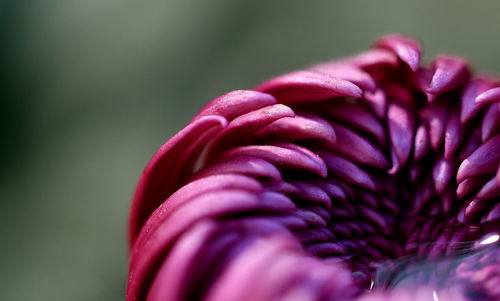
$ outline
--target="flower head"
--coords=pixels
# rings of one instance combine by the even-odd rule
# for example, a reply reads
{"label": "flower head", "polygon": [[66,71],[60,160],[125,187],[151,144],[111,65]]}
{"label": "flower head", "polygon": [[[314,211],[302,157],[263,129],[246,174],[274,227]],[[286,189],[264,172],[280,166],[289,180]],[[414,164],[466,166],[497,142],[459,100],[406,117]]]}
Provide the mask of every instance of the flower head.
{"label": "flower head", "polygon": [[472,73],[465,60],[452,56],[439,56],[427,67],[420,66],[421,49],[418,42],[403,36],[393,35],[379,39],[371,50],[347,59],[316,65],[306,70],[292,72],[266,81],[253,90],[230,92],[215,99],[205,106],[188,125],[159,149],[147,166],[138,185],[131,209],[129,234],[131,253],[127,300],[440,300],[498,300],[500,296],[500,250],[498,246],[500,221],[500,81]]}

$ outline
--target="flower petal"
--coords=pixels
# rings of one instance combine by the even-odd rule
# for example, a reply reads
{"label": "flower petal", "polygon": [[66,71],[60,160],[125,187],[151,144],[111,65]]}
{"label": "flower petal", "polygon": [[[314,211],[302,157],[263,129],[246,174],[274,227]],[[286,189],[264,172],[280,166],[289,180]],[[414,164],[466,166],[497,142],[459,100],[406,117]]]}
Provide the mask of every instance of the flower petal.
{"label": "flower petal", "polygon": [[262,159],[249,156],[241,156],[239,157],[233,158],[211,165],[197,173],[189,180],[191,181],[214,175],[231,174],[241,174],[255,177],[270,178],[281,182],[282,178],[280,171],[272,164]]}
{"label": "flower petal", "polygon": [[460,122],[460,109],[457,107],[451,109],[446,125],[444,141],[444,155],[445,159],[451,159],[456,152],[464,137],[462,136],[463,128]]}
{"label": "flower petal", "polygon": [[[337,143],[331,149],[334,151],[339,153],[353,161],[359,163],[369,165],[380,168],[384,168],[388,166],[388,162],[380,150],[366,139],[348,128],[339,124],[335,124],[331,123],[337,135]],[[358,150],[355,152],[352,150]]]}
{"label": "flower petal", "polygon": [[273,105],[267,106],[246,113],[235,118],[221,131],[213,139],[212,144],[207,155],[207,159],[213,156],[213,154],[232,146],[236,145],[246,138],[255,131],[268,125],[277,120],[287,117],[292,117],[296,115],[291,108],[281,104],[277,104]]}
{"label": "flower petal", "polygon": [[[144,171],[139,182],[132,202],[129,220],[129,243],[132,245],[141,227],[149,215],[174,191],[178,188],[169,174],[181,168],[185,167],[186,160],[177,160],[182,152],[186,159],[197,157],[200,150],[193,147],[197,146],[202,146],[218,132],[227,125],[227,121],[223,117],[217,116],[204,116],[191,123],[163,145],[160,148],[149,162]],[[191,144],[191,153],[184,150]],[[180,180],[176,177],[175,181]]]}
{"label": "flower petal", "polygon": [[296,71],[298,72],[289,73],[270,80],[258,86],[255,90],[271,94],[277,98],[280,103],[287,104],[294,104],[303,103],[339,97],[350,97],[359,98],[362,94],[362,90],[357,86],[351,82],[345,80],[333,78],[319,73],[308,71]]}
{"label": "flower petal", "polygon": [[349,81],[355,84],[364,90],[373,91],[377,88],[377,84],[371,76],[371,75],[367,73],[353,64],[333,62],[334,63],[326,63],[314,66],[309,69],[316,72],[325,74],[334,78],[337,78]]}
{"label": "flower petal", "polygon": [[447,160],[443,158],[439,158],[434,164],[433,171],[433,178],[436,190],[438,194],[442,194],[449,182],[452,178],[455,172],[455,160]]}
{"label": "flower petal", "polygon": [[294,117],[288,117],[282,118],[272,123],[256,132],[255,136],[259,138],[265,138],[266,140],[277,141],[286,141],[288,142],[309,139],[319,139],[333,145],[336,141],[336,135],[334,130],[330,124],[324,119],[312,114],[302,113]]}
{"label": "flower petal", "polygon": [[412,71],[416,71],[418,67],[420,62],[421,52],[421,47],[418,42],[412,39],[403,36],[397,35],[388,35],[378,40],[375,45],[378,48],[383,48],[391,50],[395,52],[401,60],[407,64],[411,69]]}
{"label": "flower petal", "polygon": [[193,121],[194,121],[203,117],[212,115],[221,116],[228,120],[231,120],[239,116],[266,106],[272,105],[277,103],[276,99],[271,95],[259,92],[248,90],[237,90],[225,94],[213,100],[206,105],[200,111],[194,118]]}
{"label": "flower petal", "polygon": [[458,170],[457,175],[457,181],[461,182],[467,178],[473,176],[488,174],[492,174],[496,172],[500,164],[500,133],[495,136],[487,141],[478,148],[468,157],[462,162]]}
{"label": "flower petal", "polygon": [[460,119],[463,124],[469,121],[475,116],[484,108],[484,104],[475,102],[476,97],[491,87],[491,83],[483,79],[480,78],[471,80],[466,86],[462,94],[461,101],[461,115]]}
{"label": "flower petal", "polygon": [[369,175],[359,167],[348,160],[338,155],[331,153],[322,151],[324,152],[318,152],[323,159],[326,165],[331,172],[334,177],[340,178],[348,182],[371,190],[375,190],[375,185],[373,181]]}
{"label": "flower petal", "polygon": [[251,156],[263,159],[281,167],[287,169],[295,169],[302,170],[323,176],[326,176],[326,168],[320,157],[312,157],[312,156],[298,149],[291,149],[288,144],[280,144],[278,145],[255,145],[236,147],[229,150],[219,155],[219,158],[227,158],[241,156]]}
{"label": "flower petal", "polygon": [[470,75],[470,71],[468,65],[466,61],[460,58],[455,57],[439,56],[433,61],[432,65],[435,70],[431,81],[429,86],[425,91],[432,94],[440,94],[444,92],[452,90],[462,85],[469,79]]}
{"label": "flower petal", "polygon": [[494,102],[500,102],[500,87],[496,87],[485,91],[478,95],[475,99],[475,103],[480,104]]}
{"label": "flower petal", "polygon": [[500,181],[498,181],[496,177],[494,177],[486,183],[481,189],[478,193],[476,197],[479,199],[489,199],[497,197],[500,197]]}
{"label": "flower petal", "polygon": [[322,115],[326,116],[329,120],[338,121],[349,126],[368,134],[376,139],[376,140],[380,145],[384,145],[386,140],[386,135],[385,130],[380,121],[365,107],[359,103],[342,102],[338,101],[334,106],[326,103],[318,107]]}
{"label": "flower petal", "polygon": [[413,110],[400,102],[396,101],[392,101],[389,105],[387,118],[388,122],[391,144],[397,156],[398,163],[402,165],[406,164],[413,147],[415,126],[414,121]]}
{"label": "flower petal", "polygon": [[484,142],[492,137],[496,134],[500,132],[500,107],[496,104],[491,104],[487,109],[482,121],[481,128],[481,133],[482,141]]}

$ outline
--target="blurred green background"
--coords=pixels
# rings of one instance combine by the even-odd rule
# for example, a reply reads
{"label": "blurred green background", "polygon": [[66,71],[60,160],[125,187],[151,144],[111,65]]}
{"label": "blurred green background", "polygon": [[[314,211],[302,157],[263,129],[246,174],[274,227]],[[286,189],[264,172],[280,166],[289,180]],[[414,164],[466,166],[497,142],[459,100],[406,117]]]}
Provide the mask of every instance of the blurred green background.
{"label": "blurred green background", "polygon": [[352,54],[364,50],[382,33],[399,32],[415,36],[423,42],[427,59],[442,51],[467,56],[477,69],[500,75],[500,1],[445,1],[441,0],[413,1],[390,0],[313,1],[157,0],[40,0],[4,1],[0,3],[0,85],[2,89],[0,124],[2,135],[0,153],[0,300],[123,300],[127,273],[126,216],[133,189],[143,167],[159,145],[180,129],[201,105],[222,93],[236,89],[250,88],[266,78],[316,62]]}

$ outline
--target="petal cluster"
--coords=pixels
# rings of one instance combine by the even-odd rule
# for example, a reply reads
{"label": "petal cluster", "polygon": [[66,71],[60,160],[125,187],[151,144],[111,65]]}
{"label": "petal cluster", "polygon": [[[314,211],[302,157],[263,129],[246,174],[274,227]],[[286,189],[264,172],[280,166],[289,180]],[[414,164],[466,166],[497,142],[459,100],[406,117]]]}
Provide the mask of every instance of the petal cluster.
{"label": "petal cluster", "polygon": [[500,249],[497,242],[500,229],[500,80],[473,74],[465,60],[455,56],[438,56],[427,66],[420,65],[421,47],[414,39],[392,34],[378,40],[371,50],[353,57],[321,64],[273,78],[251,90],[230,92],[211,101],[183,129],[160,148],[145,168],[133,199],[129,222],[130,260],[127,300],[319,300],[500,300]]}

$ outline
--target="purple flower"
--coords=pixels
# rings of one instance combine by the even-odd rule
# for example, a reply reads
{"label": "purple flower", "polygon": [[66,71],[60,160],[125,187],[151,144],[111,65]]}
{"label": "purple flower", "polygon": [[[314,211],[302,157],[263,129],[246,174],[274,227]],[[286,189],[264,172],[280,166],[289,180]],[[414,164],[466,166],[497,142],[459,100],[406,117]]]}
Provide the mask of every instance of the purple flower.
{"label": "purple flower", "polygon": [[381,38],[371,50],[354,57],[318,65],[271,79],[252,90],[230,92],[208,103],[189,124],[159,149],[147,166],[140,180],[131,208],[129,235],[131,255],[127,300],[429,300],[500,300],[500,250],[498,242],[500,231],[500,81],[484,76],[473,75],[463,58],[439,55],[428,67],[420,67],[421,48],[417,42],[404,36],[393,35]]}

